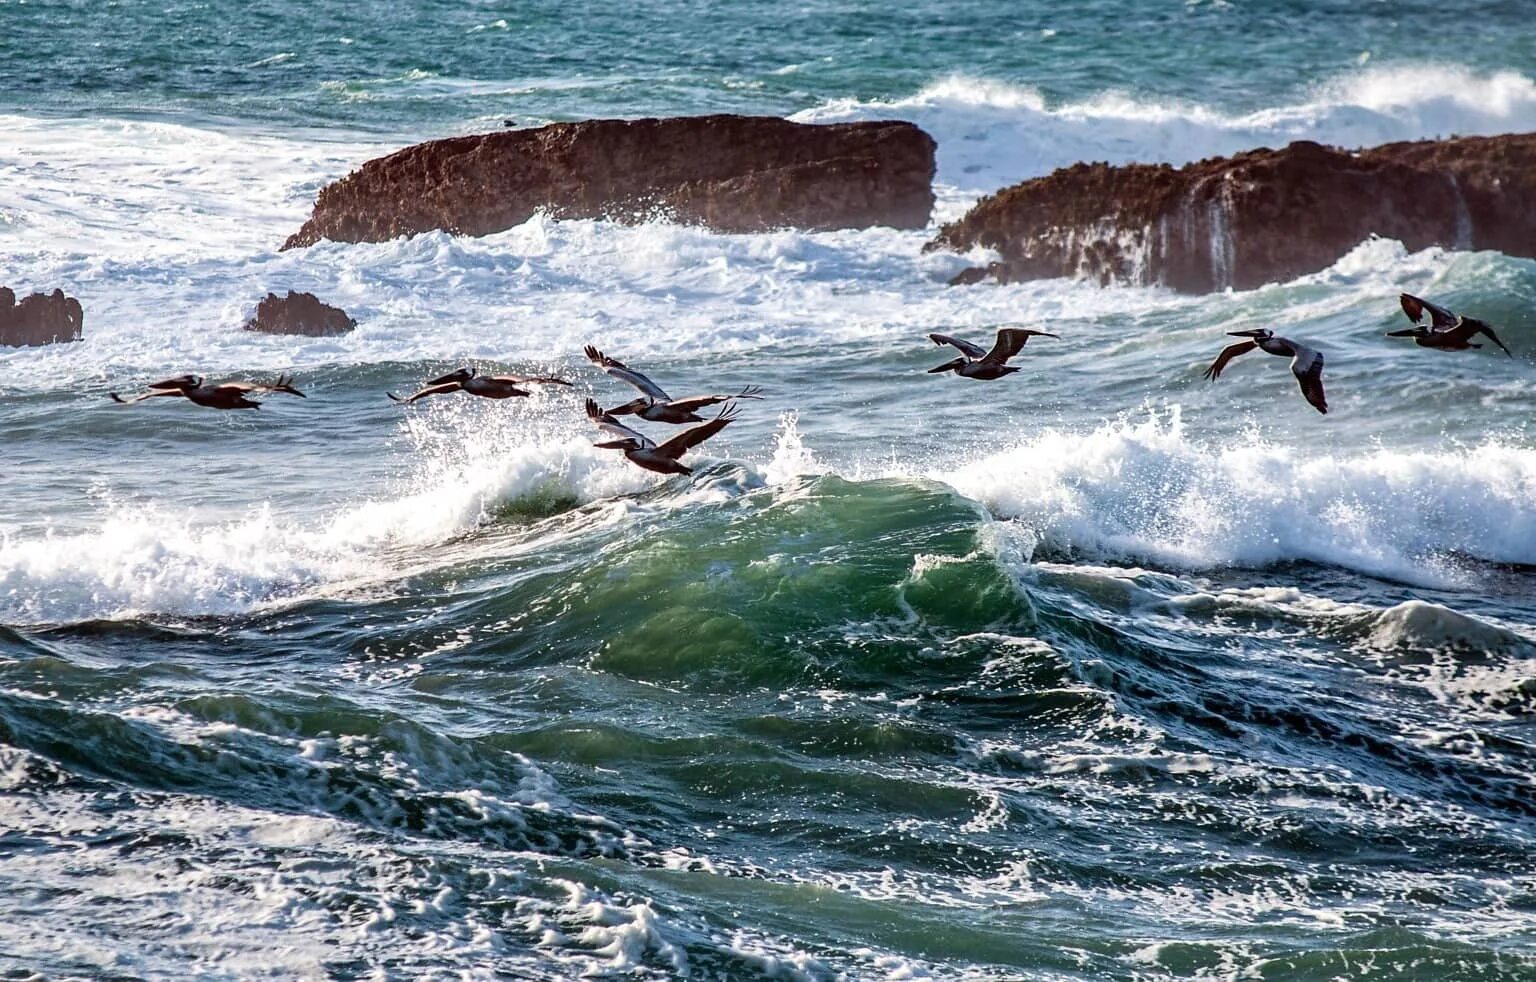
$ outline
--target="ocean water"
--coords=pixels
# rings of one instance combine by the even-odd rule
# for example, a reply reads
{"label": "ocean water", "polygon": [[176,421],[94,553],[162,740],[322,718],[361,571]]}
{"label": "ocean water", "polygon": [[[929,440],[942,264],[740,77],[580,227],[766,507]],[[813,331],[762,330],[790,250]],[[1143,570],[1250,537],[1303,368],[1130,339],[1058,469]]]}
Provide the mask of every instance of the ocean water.
{"label": "ocean water", "polygon": [[[5,977],[1020,978],[1536,978],[1536,262],[1369,239],[1323,272],[1255,290],[1198,297],[1059,281],[949,289],[946,278],[985,257],[922,253],[932,230],[719,235],[687,227],[536,219],[502,234],[279,250],[323,185],[370,158],[420,139],[561,119],[730,110],[826,120],[909,118],[939,140],[938,223],[999,187],[1080,160],[1179,162],[1302,138],[1342,144],[1536,129],[1536,42],[1526,3],[1158,2],[733,5],[650,3],[622,11],[514,3],[74,3],[0,0],[0,284],[80,296],[84,342],[0,352],[0,970]],[[630,398],[580,356],[595,343],[679,392],[763,385],[766,396],[695,456],[693,477],[663,479],[596,448],[580,403]],[[307,400],[272,395],[258,413],[217,413],[168,399],[121,408],[105,397],[181,372],[253,379],[291,371]],[[1210,384],[1200,374],[1234,331],[1265,325],[1326,352],[1330,415],[1307,407],[1280,359],[1250,354]],[[1393,338],[1401,290],[1481,314],[1514,351],[1430,352]],[[401,409],[383,397],[462,365],[566,374],[576,385],[505,403],[453,395]],[[990,384],[924,374],[949,356],[923,338],[934,329],[982,340],[1009,323],[1045,328],[1012,377]],[[311,290],[359,320],[337,339],[262,337],[239,329],[266,291]]]}

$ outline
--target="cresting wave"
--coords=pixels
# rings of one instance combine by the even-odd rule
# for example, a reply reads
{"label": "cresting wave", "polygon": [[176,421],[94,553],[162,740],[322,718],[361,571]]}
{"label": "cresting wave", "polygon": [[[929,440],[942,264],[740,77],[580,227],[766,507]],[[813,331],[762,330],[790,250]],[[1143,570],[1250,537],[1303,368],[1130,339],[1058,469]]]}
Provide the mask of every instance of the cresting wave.
{"label": "cresting wave", "polygon": [[[318,523],[286,518],[269,504],[228,522],[208,523],[169,510],[112,507],[92,533],[0,541],[0,621],[20,624],[163,615],[235,615],[275,602],[377,587],[439,563],[472,557],[439,548],[478,527],[529,523],[585,504],[611,503],[600,522],[638,522],[768,487],[771,496],[755,507],[755,522],[773,522],[772,490],[811,475],[840,473],[855,481],[918,477],[941,481],[981,504],[1025,540],[1027,558],[1143,563],[1192,572],[1308,561],[1424,586],[1456,587],[1477,578],[1469,562],[1536,565],[1536,451],[1492,443],[1438,452],[1377,451],[1310,454],[1248,436],[1223,444],[1190,437],[1176,408],[1165,414],[1115,421],[1086,432],[1048,431],[971,462],[921,460],[827,464],[805,443],[792,416],[784,418],[771,459],[747,463],[745,479],[656,485],[649,476],[591,448],[586,435],[547,419],[543,436],[524,422],[487,425],[485,415],[446,413],[409,425],[414,451],[405,457],[415,475],[397,496],[354,501]],[[549,525],[516,548],[537,551],[573,530]]]}
{"label": "cresting wave", "polygon": [[1342,76],[1317,86],[1306,101],[1233,115],[1190,104],[1147,102],[1113,91],[1084,102],[1052,106],[1036,91],[992,80],[954,76],[935,82],[913,96],[888,102],[835,101],[795,115],[800,121],[821,122],[875,118],[910,118],[938,141],[938,181],[966,195],[984,193],[1082,161],[1181,163],[1304,139],[1352,148],[1405,140],[1521,132],[1536,129],[1536,80],[1511,70],[1482,75],[1458,67],[1379,67]]}

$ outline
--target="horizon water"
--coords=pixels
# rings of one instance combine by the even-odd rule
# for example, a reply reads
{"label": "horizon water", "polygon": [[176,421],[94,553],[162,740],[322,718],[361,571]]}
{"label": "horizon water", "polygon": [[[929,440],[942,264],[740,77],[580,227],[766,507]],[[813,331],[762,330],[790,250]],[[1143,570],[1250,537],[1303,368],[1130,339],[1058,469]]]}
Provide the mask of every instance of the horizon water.
{"label": "horizon water", "polygon": [[[1318,274],[1204,297],[1059,280],[951,289],[944,281],[986,256],[921,252],[933,229],[991,191],[1081,160],[1182,162],[1305,138],[1340,145],[1536,130],[1536,36],[1520,3],[923,3],[902,8],[651,3],[620,13],[531,4],[418,2],[320,11],[289,3],[0,3],[0,283],[20,293],[62,288],[86,308],[82,343],[0,352],[0,956],[5,977],[1243,978],[1536,978],[1536,261],[1369,239]],[[677,225],[534,219],[499,234],[278,250],[324,186],[369,159],[423,139],[566,119],[717,112],[771,113],[805,121],[907,118],[939,141],[934,228],[723,235]],[[598,449],[580,403],[631,397],[581,357],[591,342],[680,393],[763,385],[765,397],[692,457],[693,477],[662,479]],[[173,399],[116,407],[105,396],[181,372],[252,379],[290,371],[308,399],[269,398],[258,413],[216,413]],[[1248,356],[1212,384],[1200,376],[1232,331],[1264,326],[1324,351],[1330,414],[1314,413],[1279,359]],[[1513,350],[1440,353],[1391,338],[1404,290],[1484,317]],[[923,336],[938,330],[981,341],[1010,323],[1049,328],[995,384],[923,374],[949,357]],[[463,365],[572,378],[527,400],[429,399],[402,410],[383,397]],[[310,290],[358,319],[342,338],[267,337],[240,330],[262,295]]]}

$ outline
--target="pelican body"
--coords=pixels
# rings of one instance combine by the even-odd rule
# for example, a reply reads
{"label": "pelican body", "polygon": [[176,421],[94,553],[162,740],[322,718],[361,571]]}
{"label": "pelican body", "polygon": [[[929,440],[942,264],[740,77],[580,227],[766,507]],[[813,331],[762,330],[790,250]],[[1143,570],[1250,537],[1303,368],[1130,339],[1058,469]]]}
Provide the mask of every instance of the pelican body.
{"label": "pelican body", "polygon": [[280,392],[304,398],[304,394],[292,386],[290,377],[281,376],[273,383],[233,382],[206,385],[203,377],[186,375],[150,384],[147,391],[129,399],[124,399],[116,392],[109,393],[111,399],[120,404],[130,404],[157,397],[183,397],[197,405],[222,410],[259,408],[261,402],[247,398],[253,393]]}
{"label": "pelican body", "polygon": [[929,375],[952,371],[962,377],[979,380],[994,380],[1019,371],[1019,367],[1006,365],[1007,361],[1020,352],[1031,336],[1060,337],[1053,333],[1019,328],[1005,328],[998,331],[994,345],[990,351],[984,351],[980,346],[965,340],[937,333],[929,334],[928,338],[936,345],[950,345],[961,351],[961,357],[928,370]]}
{"label": "pelican body", "polygon": [[1291,358],[1290,369],[1297,379],[1302,393],[1306,399],[1319,413],[1326,414],[1328,410],[1322,379],[1324,359],[1322,354],[1306,346],[1275,335],[1267,329],[1227,332],[1229,336],[1250,338],[1250,340],[1227,346],[1202,376],[1212,380],[1219,378],[1223,370],[1231,360],[1256,348],[1270,354]]}
{"label": "pelican body", "polygon": [[603,411],[593,399],[586,400],[586,414],[604,433],[616,439],[594,444],[596,448],[621,450],[630,461],[645,469],[662,474],[691,474],[693,470],[678,459],[686,452],[716,434],[734,419],[737,411],[733,403],[729,403],[714,417],[700,425],[684,431],[659,445],[644,435],[620,423],[611,413]]}
{"label": "pelican body", "polygon": [[428,382],[425,387],[409,396],[403,398],[392,393],[386,393],[391,400],[401,404],[409,404],[429,396],[457,391],[463,391],[476,396],[494,399],[531,396],[531,392],[519,386],[531,383],[570,385],[569,381],[557,377],[508,375],[488,376],[479,375],[473,367],[467,367]]}
{"label": "pelican body", "polygon": [[[1474,335],[1483,334],[1512,358],[1511,353],[1486,322],[1473,318],[1457,315],[1447,309],[1405,293],[1400,295],[1400,304],[1415,327],[1386,333],[1391,337],[1412,337],[1418,346],[1446,350],[1463,350],[1481,348],[1481,344],[1470,342]],[[1425,312],[1430,314],[1430,325],[1425,325],[1420,322]]]}
{"label": "pelican body", "polygon": [[648,421],[675,424],[706,421],[696,413],[701,408],[736,399],[758,399],[760,390],[758,386],[748,386],[733,394],[714,394],[674,399],[645,375],[606,355],[590,344],[583,348],[587,358],[611,376],[627,383],[641,392],[640,398],[604,411],[607,416],[635,415]]}

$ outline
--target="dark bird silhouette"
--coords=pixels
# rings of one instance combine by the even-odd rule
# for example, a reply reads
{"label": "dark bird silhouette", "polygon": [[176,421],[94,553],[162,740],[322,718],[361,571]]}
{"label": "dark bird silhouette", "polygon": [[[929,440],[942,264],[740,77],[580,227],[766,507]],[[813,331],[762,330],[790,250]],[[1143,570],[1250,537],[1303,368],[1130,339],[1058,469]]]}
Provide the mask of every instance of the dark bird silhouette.
{"label": "dark bird silhouette", "polygon": [[931,375],[953,371],[959,376],[980,380],[993,380],[1021,370],[1005,364],[1022,350],[1031,336],[1060,337],[1055,334],[1036,330],[1017,328],[1005,328],[998,331],[991,351],[984,351],[980,346],[965,340],[937,333],[929,334],[928,338],[936,345],[951,345],[963,353],[961,357],[928,370]]}
{"label": "dark bird silhouette", "polygon": [[120,404],[130,404],[157,397],[183,397],[198,405],[221,410],[259,408],[260,403],[247,397],[253,393],[279,392],[305,398],[304,394],[293,387],[288,376],[280,376],[274,383],[230,382],[205,385],[203,377],[187,375],[150,384],[145,392],[126,400],[115,392],[109,393],[112,400]]}
{"label": "dark bird silhouette", "polygon": [[[1471,343],[1470,338],[1481,333],[1490,339],[1511,358],[1512,354],[1486,322],[1458,315],[1446,309],[1417,297],[1404,293],[1399,296],[1402,309],[1415,326],[1410,329],[1387,332],[1388,337],[1412,337],[1418,346],[1447,350],[1461,350],[1481,348],[1481,344]],[[1420,323],[1425,312],[1430,314],[1430,325]]]}
{"label": "dark bird silhouette", "polygon": [[649,421],[673,424],[705,421],[696,412],[701,408],[735,399],[759,399],[761,389],[757,386],[748,386],[734,394],[713,394],[674,399],[645,375],[604,354],[593,346],[587,345],[584,349],[587,358],[611,376],[633,386],[642,393],[640,398],[605,411],[607,415],[616,416],[633,414]]}
{"label": "dark bird silhouette", "polygon": [[645,469],[664,474],[691,474],[693,469],[681,463],[679,458],[690,449],[706,441],[728,425],[736,416],[737,410],[734,403],[727,403],[716,416],[703,423],[682,432],[659,445],[644,435],[622,424],[611,414],[602,410],[595,401],[589,398],[586,402],[586,414],[599,429],[615,439],[595,444],[596,448],[621,450],[630,461]]}
{"label": "dark bird silhouette", "polygon": [[1231,336],[1252,338],[1250,340],[1226,346],[1202,376],[1212,380],[1219,378],[1223,370],[1233,359],[1257,348],[1274,355],[1291,357],[1290,369],[1297,379],[1302,393],[1308,402],[1320,413],[1326,414],[1328,410],[1322,379],[1324,360],[1322,353],[1285,338],[1276,336],[1268,328],[1227,333]]}
{"label": "dark bird silhouette", "polygon": [[477,375],[475,368],[464,368],[448,375],[429,381],[425,387],[407,397],[401,397],[391,393],[386,393],[391,400],[401,404],[408,404],[429,396],[462,390],[472,395],[494,399],[531,396],[531,392],[519,386],[532,383],[571,385],[569,381],[556,377],[507,375],[487,376]]}

